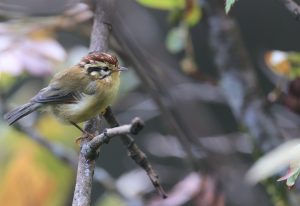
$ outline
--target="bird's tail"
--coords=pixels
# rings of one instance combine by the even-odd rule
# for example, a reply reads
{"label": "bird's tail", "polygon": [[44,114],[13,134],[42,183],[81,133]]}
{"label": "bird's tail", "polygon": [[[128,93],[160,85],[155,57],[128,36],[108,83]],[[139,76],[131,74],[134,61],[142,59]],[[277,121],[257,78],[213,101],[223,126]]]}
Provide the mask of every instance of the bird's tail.
{"label": "bird's tail", "polygon": [[38,109],[41,105],[42,104],[34,102],[30,102],[20,106],[9,112],[4,115],[4,118],[9,124],[10,125],[14,123],[25,116],[29,114]]}

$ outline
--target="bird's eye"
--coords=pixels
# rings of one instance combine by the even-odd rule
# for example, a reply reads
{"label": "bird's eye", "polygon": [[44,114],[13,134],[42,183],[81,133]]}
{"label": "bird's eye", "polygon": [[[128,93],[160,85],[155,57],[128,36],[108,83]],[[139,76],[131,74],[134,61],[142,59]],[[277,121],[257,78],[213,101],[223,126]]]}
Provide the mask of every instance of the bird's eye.
{"label": "bird's eye", "polygon": [[109,70],[109,68],[107,67],[102,67],[102,69],[104,72],[108,72]]}

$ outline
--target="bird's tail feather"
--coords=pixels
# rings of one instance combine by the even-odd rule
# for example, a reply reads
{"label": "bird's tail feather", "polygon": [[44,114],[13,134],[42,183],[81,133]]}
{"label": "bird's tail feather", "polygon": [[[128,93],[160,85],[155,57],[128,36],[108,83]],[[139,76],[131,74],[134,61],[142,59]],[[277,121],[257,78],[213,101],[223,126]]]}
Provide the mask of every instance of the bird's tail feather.
{"label": "bird's tail feather", "polygon": [[9,112],[4,115],[4,118],[9,124],[10,125],[14,123],[25,116],[29,114],[38,109],[41,105],[42,104],[34,102],[30,102],[20,106]]}

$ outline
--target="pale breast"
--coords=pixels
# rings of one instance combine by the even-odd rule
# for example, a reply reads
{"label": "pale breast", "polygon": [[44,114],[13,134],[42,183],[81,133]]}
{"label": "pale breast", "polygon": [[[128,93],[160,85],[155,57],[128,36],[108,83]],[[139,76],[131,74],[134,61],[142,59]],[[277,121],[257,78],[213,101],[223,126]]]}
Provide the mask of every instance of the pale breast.
{"label": "pale breast", "polygon": [[59,119],[65,122],[69,122],[71,121],[77,123],[86,121],[90,119],[96,115],[104,111],[106,107],[110,105],[116,96],[117,90],[113,91],[108,91],[104,93],[101,93],[101,95],[91,95],[83,94],[78,102],[77,102],[73,104],[69,104],[55,105],[57,106],[51,108],[55,116]]}
{"label": "pale breast", "polygon": [[[102,112],[112,103],[115,98],[118,91],[119,85],[119,74],[111,74],[113,75],[102,80],[101,84],[97,84],[96,93],[90,95],[82,93],[80,97],[76,103],[71,104],[67,104],[55,105],[51,106],[51,110],[56,117],[64,122],[69,122],[71,121],[77,123],[86,121],[90,119],[96,115]],[[112,81],[112,77],[114,77],[114,81]]]}

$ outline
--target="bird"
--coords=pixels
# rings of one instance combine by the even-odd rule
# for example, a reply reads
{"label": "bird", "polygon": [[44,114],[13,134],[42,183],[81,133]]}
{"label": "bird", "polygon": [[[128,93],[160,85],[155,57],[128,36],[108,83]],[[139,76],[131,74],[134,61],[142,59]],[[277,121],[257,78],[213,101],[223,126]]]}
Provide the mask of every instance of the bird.
{"label": "bird", "polygon": [[79,63],[67,69],[61,71],[54,75],[48,86],[40,90],[29,102],[14,109],[3,116],[10,126],[22,118],[37,110],[44,110],[49,111],[60,121],[64,123],[68,123],[73,125],[85,134],[86,132],[77,124],[86,121],[98,114],[104,113],[105,109],[113,102],[118,92],[120,81],[120,72],[128,69],[120,66],[117,57],[111,54],[103,52],[92,52],[81,59]]}

